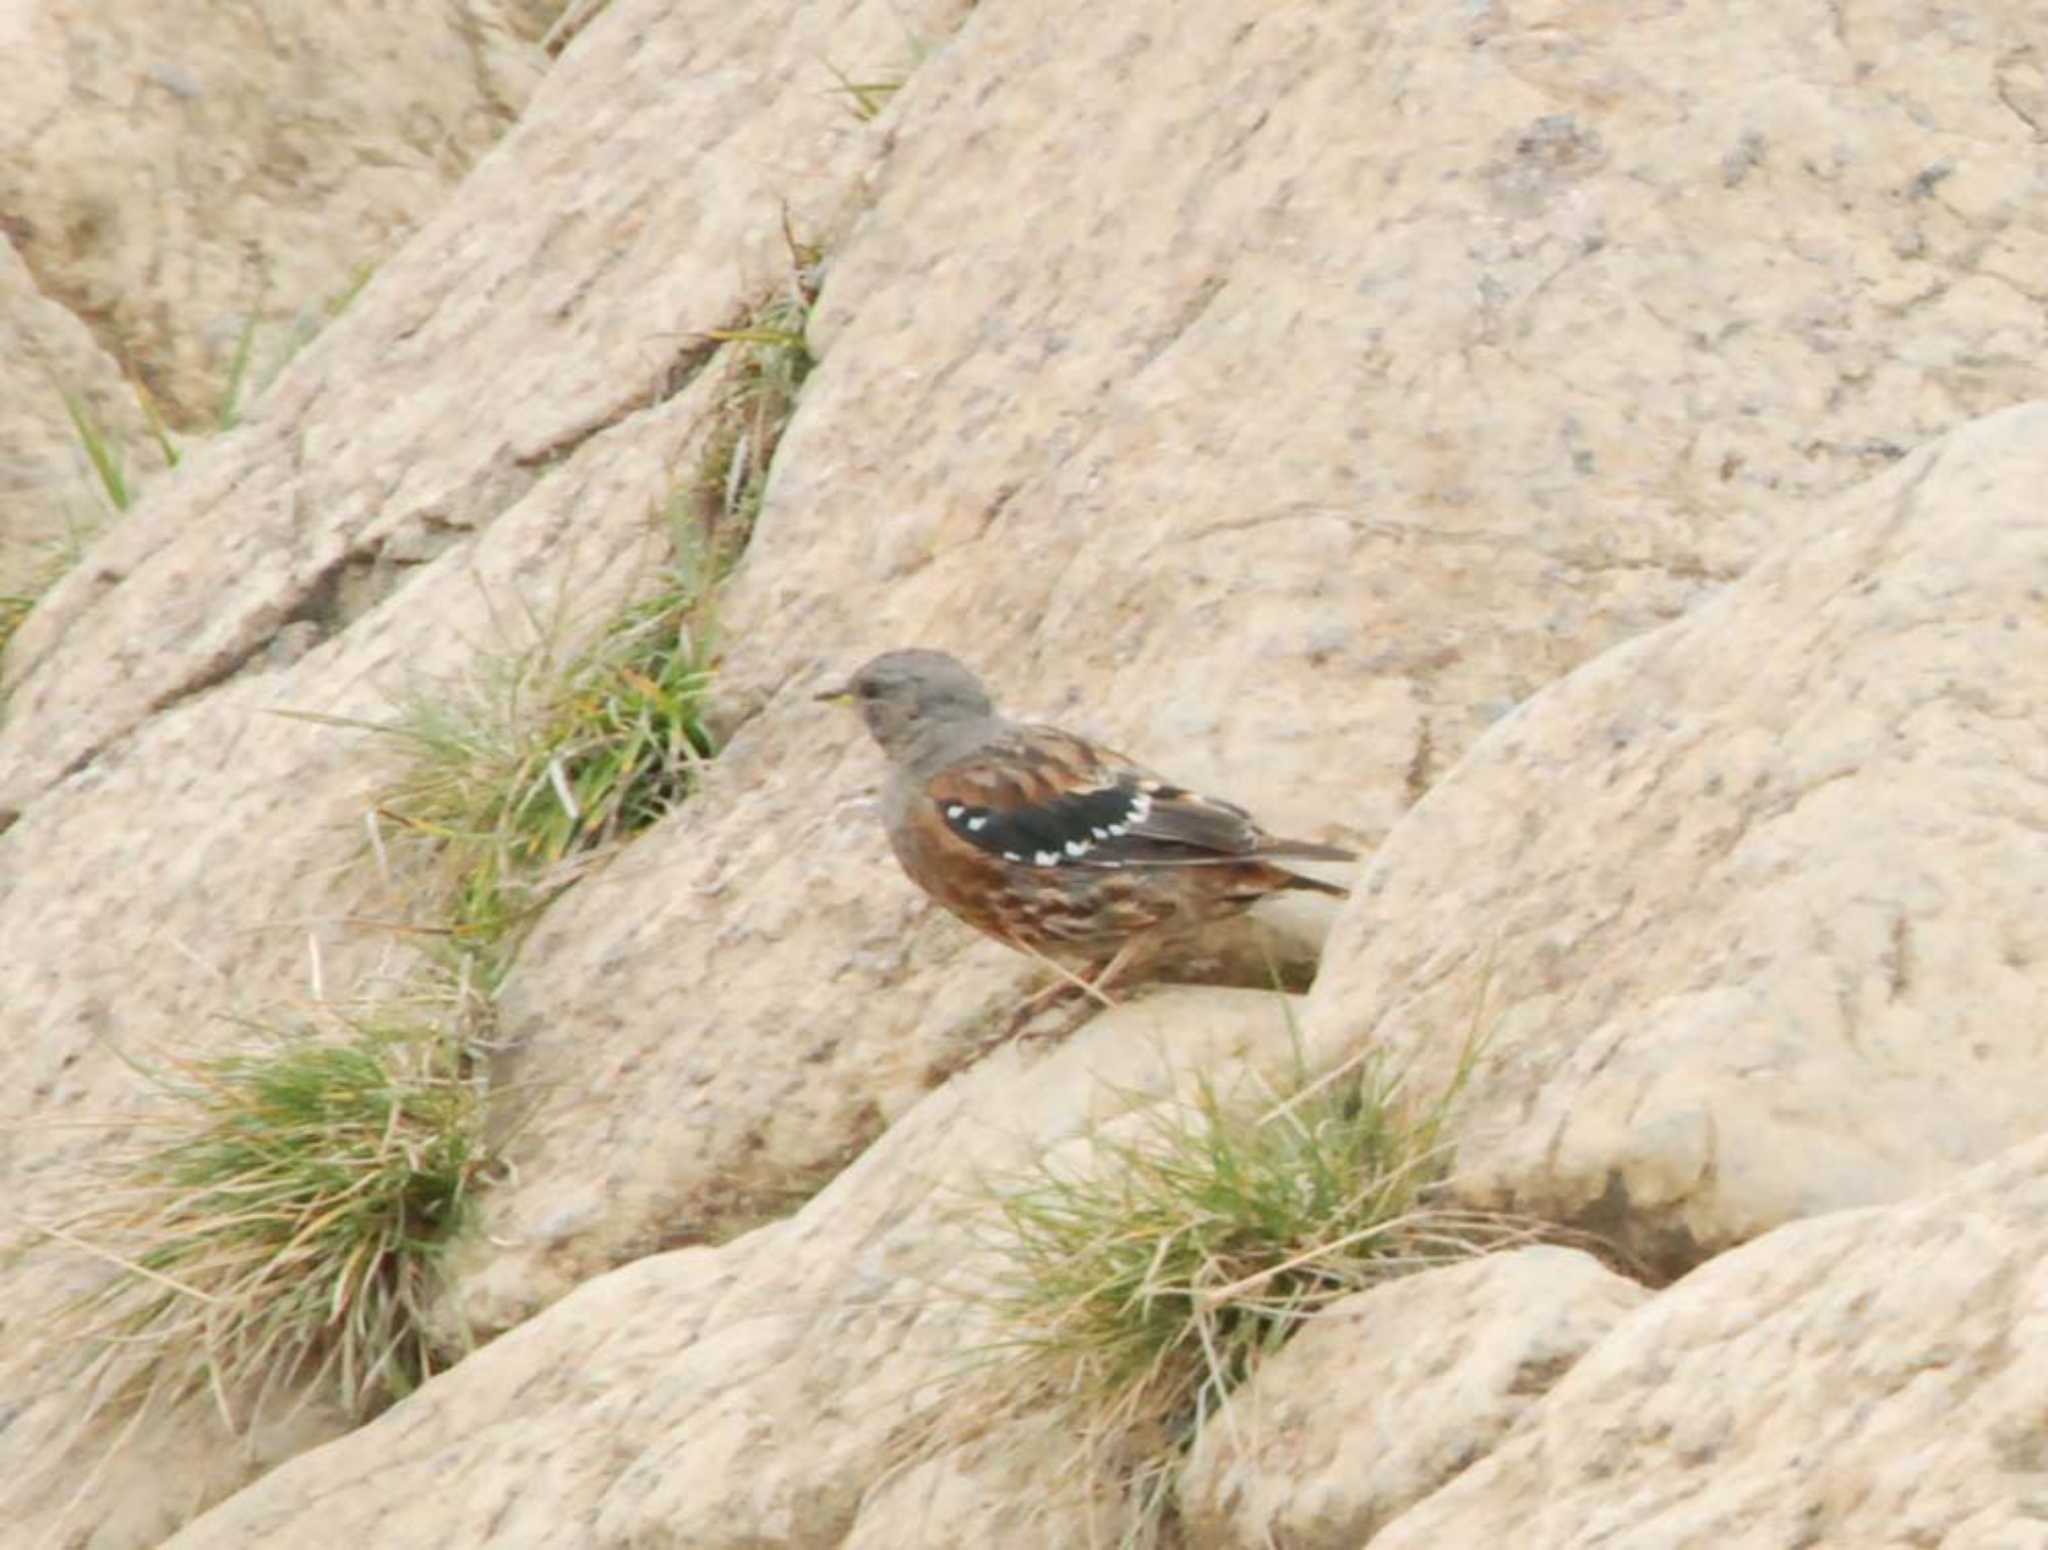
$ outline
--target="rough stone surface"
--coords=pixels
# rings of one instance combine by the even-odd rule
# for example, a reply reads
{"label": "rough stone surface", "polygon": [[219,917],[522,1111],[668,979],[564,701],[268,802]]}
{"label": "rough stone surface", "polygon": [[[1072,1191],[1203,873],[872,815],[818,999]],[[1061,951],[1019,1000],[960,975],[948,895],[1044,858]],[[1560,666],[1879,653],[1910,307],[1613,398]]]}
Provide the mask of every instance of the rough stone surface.
{"label": "rough stone surface", "polygon": [[1847,1212],[1790,1226],[1706,1265],[1624,1321],[1543,1398],[1495,1453],[1372,1539],[1373,1550],[1488,1544],[1614,1550],[1781,1550],[1936,1544],[1950,1550],[2030,1549],[2048,1542],[2048,1463],[2041,1397],[2048,1380],[2048,1141],[2033,1141],[1972,1172],[1951,1186],[1897,1207]]}
{"label": "rough stone surface", "polygon": [[[1312,1021],[1319,1055],[1470,1028],[1480,985],[1500,1004],[1472,1156],[1539,1199],[1686,1258],[1795,1213],[1919,1188],[1994,1146],[2038,1081],[2028,771],[2040,741],[2008,664],[2037,649],[2038,605],[1970,556],[1930,557],[1909,536],[1934,529],[2027,565],[2034,526],[1971,527],[1959,466],[2016,474],[2039,420],[1990,420],[1862,495],[1836,495],[1973,416],[2046,393],[2041,50],[2020,0],[1939,15],[1911,3],[1406,7],[779,0],[738,26],[710,0],[611,0],[578,32],[508,133],[232,433],[190,457],[45,600],[8,653],[0,757],[0,1169],[15,1207],[60,1213],[97,1118],[133,1092],[121,1053],[218,1035],[217,1013],[374,983],[394,955],[360,836],[390,755],[378,741],[269,712],[378,717],[395,687],[602,617],[650,568],[649,515],[702,450],[704,336],[787,275],[782,225],[833,246],[811,342],[824,357],[778,458],[753,548],[726,593],[720,715],[731,739],[699,798],[553,909],[506,991],[507,1074],[538,1106],[455,1301],[496,1330],[627,1258],[695,1238],[713,1216],[786,1210],[866,1143],[956,1145],[940,1118],[1006,1073],[1008,1057],[928,1093],[1033,971],[919,903],[863,806],[875,753],[807,693],[877,647],[919,640],[969,656],[1018,710],[1072,724],[1301,833],[1391,844]],[[888,1253],[925,1267],[912,1210],[869,1153],[785,1228],[590,1284],[367,1430],[298,1460],[202,1535],[508,1543],[916,1543],[915,1503],[961,1531],[945,1481],[1003,1467],[962,1455],[879,1498],[897,1382]],[[1755,628],[1699,637],[1736,665],[1627,654],[1607,660],[1628,714],[1555,731],[1479,802],[1519,818],[1455,844],[1430,789],[1511,706],[1609,648],[1704,604]],[[135,1545],[252,1470],[197,1419],[183,1437],[212,1473],[156,1469],[140,1440],[65,1533]],[[0,1514],[38,1535],[79,1478],[60,1448],[73,1396],[35,1364],[0,1395]],[[1693,763],[1656,719],[1719,676],[1760,680],[1837,718],[1705,718]],[[1641,792],[1681,833],[1662,843],[1580,785],[1594,726],[1625,785],[1660,758],[1703,785],[1694,802]],[[8,1358],[76,1266],[42,1243],[0,1262]],[[1814,860],[1825,814],[1873,872],[1788,917],[1774,879]],[[1696,828],[1749,817],[1751,846],[1708,898],[1667,885]],[[1665,1065],[1654,1029],[1705,1027],[1752,1065]],[[1726,1084],[1745,1080],[1840,1121],[1748,1123]],[[1801,932],[1849,941],[1850,977],[1784,975]],[[1723,897],[1724,962],[1675,952],[1666,925],[1707,920]],[[1647,1083],[1640,1110],[1593,1089],[1606,1048]],[[1758,777],[1798,806],[1762,821],[1726,783]],[[1777,542],[1777,581],[1709,601]],[[869,122],[843,80],[902,80]],[[1855,610],[1861,586],[1914,627],[1887,633]],[[1927,790],[1946,782],[1958,820],[1930,835]],[[1854,1032],[1839,1091],[1806,1080]],[[1570,1103],[1558,1164],[1528,1161]],[[1898,501],[1897,543],[1856,502]],[[576,1321],[639,1309],[614,1341]],[[1824,696],[1862,681],[1867,722]],[[1785,1000],[1758,1008],[1743,954]],[[1903,990],[1884,954],[1906,917]]]}
{"label": "rough stone surface", "polygon": [[1510,1426],[1596,1342],[1651,1294],[1577,1250],[1538,1245],[1416,1275],[1336,1303],[1266,1362],[1199,1435],[1182,1475],[1180,1501],[1190,1550],[1227,1550],[1275,1543],[1293,1550],[1350,1550],[1491,1450]]}
{"label": "rough stone surface", "polygon": [[1110,1482],[1085,1475],[1077,1479],[1070,1465],[1076,1439],[1056,1418],[1042,1417],[996,1427],[964,1446],[890,1470],[863,1495],[854,1527],[842,1542],[842,1550],[904,1550],[908,1547],[1116,1544],[1127,1523],[1121,1497]]}
{"label": "rough stone surface", "polygon": [[[643,420],[636,453],[600,448],[558,470],[546,496],[500,518],[491,550],[410,578],[413,624],[339,632],[283,668],[252,670],[151,720],[136,736],[32,805],[0,840],[0,961],[9,1119],[0,1150],[14,1193],[9,1228],[62,1219],[95,1182],[86,1164],[97,1133],[139,1099],[130,1057],[147,1062],[217,1047],[238,1037],[228,1017],[272,1014],[306,997],[359,995],[398,984],[408,961],[396,939],[349,928],[348,921],[405,921],[416,906],[381,882],[364,839],[365,812],[396,765],[382,739],[289,717],[307,710],[373,720],[390,715],[390,695],[415,677],[453,671],[472,649],[530,645],[517,633],[519,572],[549,556],[579,609],[618,604],[657,555],[644,504],[666,479],[662,449],[684,447],[693,403],[682,398]],[[72,1258],[46,1243],[0,1266],[8,1307],[0,1385],[16,1413],[0,1437],[0,1498],[12,1522],[37,1524],[69,1502],[82,1469],[110,1444],[103,1430],[62,1448],[75,1429],[76,1394],[39,1334],[50,1302],[80,1288]],[[220,1437],[208,1404],[124,1440],[82,1518],[105,1545],[146,1545],[280,1455],[267,1437],[247,1454]],[[583,502],[621,514],[608,528],[580,519]],[[155,814],[148,841],[120,815]],[[164,950],[137,951],[137,929]]]}
{"label": "rough stone surface", "polygon": [[1329,951],[1307,1033],[1330,1059],[1374,1038],[1445,1070],[1475,1028],[1485,1034],[1461,1140],[1460,1170],[1473,1197],[1607,1230],[1673,1270],[1795,1217],[1903,1197],[2039,1131],[2048,946],[2048,725],[2035,664],[2048,658],[2047,403],[1974,421],[1829,506],[1814,537],[1787,545],[1687,618],[1599,659],[1504,719],[1377,854]]}
{"label": "rough stone surface", "polygon": [[[193,0],[135,6],[116,0],[17,0],[0,15],[0,50],[14,65],[0,110],[0,226],[47,296],[65,305],[147,387],[172,423],[197,428],[217,423],[236,351],[251,317],[263,331],[253,369],[267,376],[292,330],[343,292],[429,214],[516,117],[541,73],[543,57],[515,37],[496,0],[457,0],[393,7],[370,0],[223,7]],[[20,360],[8,359],[10,394],[40,385],[15,375]]]}
{"label": "rough stone surface", "polygon": [[[15,1206],[8,1231],[63,1217],[84,1187],[92,1121],[119,1116],[137,1093],[126,1059],[235,1037],[225,1021],[312,994],[372,994],[405,968],[404,940],[378,924],[410,919],[413,905],[381,884],[364,842],[365,813],[396,766],[386,741],[274,712],[382,719],[405,686],[473,670],[480,655],[530,649],[540,634],[571,645],[642,584],[661,557],[656,511],[698,458],[712,380],[674,371],[780,273],[782,198],[805,226],[844,203],[877,138],[824,89],[819,37],[800,26],[665,25],[644,37],[623,5],[565,56],[514,136],[289,371],[241,429],[198,450],[103,539],[31,617],[9,650],[6,719],[0,735],[0,1067],[6,1075],[0,1158]],[[76,1437],[75,1398],[38,1336],[50,1304],[78,1287],[75,1263],[33,1235],[22,1253],[0,1256],[7,1313],[0,1500],[9,1521],[41,1533],[109,1437]],[[278,1456],[227,1445],[203,1407],[123,1446],[67,1529],[115,1546],[147,1543]],[[836,18],[848,44],[901,47],[901,5]],[[697,181],[678,179],[672,147],[724,143],[735,161],[699,160]],[[690,66],[714,32],[734,51],[721,71]],[[632,1225],[636,1250],[667,1229],[643,1218]],[[848,1138],[832,1134],[816,1150],[844,1157]]]}
{"label": "rough stone surface", "polygon": [[0,103],[0,491],[0,593],[47,584],[52,563],[113,514],[65,408],[74,397],[98,424],[134,498],[165,468],[160,427],[183,452],[250,408],[279,371],[405,236],[427,218],[517,115],[541,74],[543,55],[518,40],[496,0],[454,0],[432,5],[124,4],[116,0],[19,0],[0,11],[0,51],[10,64]]}
{"label": "rough stone surface", "polygon": [[[1626,6],[1073,8],[986,4],[892,107],[893,154],[872,211],[837,258],[813,332],[829,361],[795,430],[741,598],[740,669],[771,688],[803,639],[812,658],[928,634],[1006,668],[1047,710],[1086,710],[1144,750],[1196,748],[1225,782],[1304,739],[1335,749],[1277,794],[1310,821],[1334,812],[1375,838],[1499,713],[1596,651],[1671,616],[1741,570],[1806,496],[1860,481],[1957,419],[2041,392],[2042,317],[2025,277],[2044,240],[2035,131],[1985,87],[2023,37],[2017,7],[1909,54],[1899,39],[1927,29],[1914,7],[1862,12],[1850,33],[1825,4],[1637,12]],[[1990,243],[2001,278],[1962,272]]]}

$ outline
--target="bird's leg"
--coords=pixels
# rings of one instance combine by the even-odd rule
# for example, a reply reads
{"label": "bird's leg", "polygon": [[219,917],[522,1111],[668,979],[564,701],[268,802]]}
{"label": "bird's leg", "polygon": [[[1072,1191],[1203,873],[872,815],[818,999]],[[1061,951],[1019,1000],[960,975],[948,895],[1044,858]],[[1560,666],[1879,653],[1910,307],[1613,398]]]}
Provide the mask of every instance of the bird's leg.
{"label": "bird's leg", "polygon": [[[1061,990],[1071,987],[1094,999],[1105,1009],[1114,1007],[1117,1003],[1107,995],[1103,987],[1112,972],[1122,968],[1128,953],[1128,944],[1110,959],[1108,968],[1090,977],[1083,977],[1052,958],[1034,949],[1024,949],[1052,969],[1065,984],[1048,987],[1049,990]],[[1037,994],[1042,997],[1046,992],[1042,991]]]}
{"label": "bird's leg", "polygon": [[[1106,1009],[1116,1004],[1101,987],[1102,972],[1084,977],[1033,946],[1009,937],[1003,937],[1004,943],[1047,966],[1057,977],[1054,982],[1033,993],[1018,1005],[1001,1037],[1005,1039],[1017,1036],[1031,1021],[1063,998],[1078,992],[1083,1000],[1091,998]],[[1062,1038],[1071,1033],[1085,1017],[1085,1012],[1047,1033],[1028,1035],[1032,1038]],[[1110,960],[1110,968],[1121,968],[1116,959],[1121,953]]]}
{"label": "bird's leg", "polygon": [[1002,1037],[1006,1039],[1020,1035],[1031,1041],[1064,1039],[1076,1030],[1090,1013],[1084,1005],[1057,1027],[1049,1030],[1024,1032],[1028,1023],[1063,997],[1076,991],[1107,1009],[1120,1004],[1108,992],[1109,986],[1133,964],[1145,942],[1135,935],[1127,939],[1106,961],[1085,975],[1076,973],[1042,952],[1006,937],[1004,941],[1049,966],[1059,978],[1021,1003]]}
{"label": "bird's leg", "polygon": [[1084,988],[1106,1007],[1117,1004],[1107,995],[1107,987],[1129,966],[1136,956],[1141,940],[1139,936],[1134,935],[1127,938],[1103,968],[1093,975]]}

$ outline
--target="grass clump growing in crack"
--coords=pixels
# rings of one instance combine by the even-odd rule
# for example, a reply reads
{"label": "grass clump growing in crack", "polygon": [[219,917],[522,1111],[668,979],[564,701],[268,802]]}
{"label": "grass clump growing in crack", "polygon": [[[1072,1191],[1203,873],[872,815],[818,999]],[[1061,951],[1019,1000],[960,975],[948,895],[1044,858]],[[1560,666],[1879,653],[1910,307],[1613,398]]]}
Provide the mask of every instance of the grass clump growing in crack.
{"label": "grass clump growing in crack", "polygon": [[564,657],[547,631],[541,644],[524,652],[486,656],[464,681],[408,689],[393,719],[373,727],[406,745],[407,765],[379,802],[378,814],[438,855],[441,929],[461,959],[480,967],[487,991],[502,975],[526,926],[553,897],[622,840],[651,825],[687,796],[715,745],[703,715],[714,651],[713,595],[751,537],[775,451],[814,362],[804,338],[823,260],[820,247],[799,243],[785,222],[790,272],[784,288],[748,308],[735,326],[706,333],[721,371],[695,469],[679,486],[663,511],[672,557],[653,595],[622,613],[587,648]]}
{"label": "grass clump growing in crack", "polygon": [[431,850],[440,901],[433,910],[460,958],[481,966],[485,988],[495,986],[527,922],[556,894],[617,842],[651,825],[687,796],[714,742],[702,716],[710,676],[712,621],[699,565],[678,559],[653,595],[623,611],[585,648],[565,656],[549,641],[523,652],[484,657],[472,675],[458,682],[415,687],[401,696],[396,717],[373,728],[404,744],[405,765],[379,801],[379,815]]}
{"label": "grass clump growing in crack", "polygon": [[1073,1469],[1120,1478],[1128,1504],[1126,1545],[1159,1544],[1173,1519],[1172,1484],[1187,1447],[1225,1398],[1303,1323],[1337,1300],[1402,1275],[1530,1240],[1530,1226],[1449,1205],[1442,1192],[1449,1161],[1447,1124],[1462,1078],[1437,1098],[1417,1099],[1375,1055],[1249,1113],[1225,1103],[1205,1079],[1190,1103],[1151,1110],[1133,1134],[1097,1138],[1087,1161],[1067,1166],[1050,1161],[993,1193],[995,1277],[980,1302],[997,1335],[976,1386],[1003,1413],[1053,1405],[1076,1438]]}
{"label": "grass clump growing in crack", "polygon": [[159,1098],[105,1154],[93,1199],[79,1214],[41,1229],[112,1267],[112,1276],[64,1310],[62,1334],[87,1353],[84,1410],[210,1393],[230,1428],[255,1417],[288,1385],[324,1394],[359,1417],[406,1393],[442,1365],[426,1323],[442,1246],[462,1221],[473,1184],[486,1164],[482,1093],[462,1041],[433,1020],[328,1014],[314,1022],[255,1028],[244,1046],[143,1070]]}
{"label": "grass clump growing in crack", "polygon": [[816,363],[804,335],[821,277],[824,250],[817,245],[800,243],[785,224],[789,272],[783,288],[747,309],[740,323],[702,336],[723,346],[717,359],[723,377],[713,398],[712,419],[690,487],[701,531],[708,537],[713,567],[722,574],[745,548],[761,505],[772,459],[805,381]]}
{"label": "grass clump growing in crack", "polygon": [[421,913],[486,992],[495,989],[528,926],[552,899],[629,836],[652,825],[689,794],[715,743],[703,716],[715,647],[714,594],[750,539],[775,451],[814,361],[803,338],[822,263],[821,249],[798,243],[785,224],[791,271],[785,289],[749,307],[735,326],[702,335],[722,372],[702,429],[697,467],[679,482],[663,513],[672,555],[652,595],[623,612],[582,649],[565,654],[556,629],[541,628],[539,644],[519,652],[486,654],[459,680],[411,686],[398,697],[396,715],[383,723],[343,722],[391,737],[404,746],[404,765],[377,802],[376,816],[432,859],[434,899]]}

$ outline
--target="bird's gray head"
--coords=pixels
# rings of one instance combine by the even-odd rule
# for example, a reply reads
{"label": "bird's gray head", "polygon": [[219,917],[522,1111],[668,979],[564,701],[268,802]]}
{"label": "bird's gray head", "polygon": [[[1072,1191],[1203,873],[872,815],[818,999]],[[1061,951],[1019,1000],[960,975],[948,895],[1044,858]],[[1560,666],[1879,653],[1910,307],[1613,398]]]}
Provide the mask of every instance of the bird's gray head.
{"label": "bird's gray head", "polygon": [[864,664],[845,685],[821,695],[819,699],[850,702],[860,712],[870,732],[892,760],[912,767],[922,764],[989,723],[994,715],[993,706],[980,680],[956,658],[935,650],[908,649],[888,652]]}

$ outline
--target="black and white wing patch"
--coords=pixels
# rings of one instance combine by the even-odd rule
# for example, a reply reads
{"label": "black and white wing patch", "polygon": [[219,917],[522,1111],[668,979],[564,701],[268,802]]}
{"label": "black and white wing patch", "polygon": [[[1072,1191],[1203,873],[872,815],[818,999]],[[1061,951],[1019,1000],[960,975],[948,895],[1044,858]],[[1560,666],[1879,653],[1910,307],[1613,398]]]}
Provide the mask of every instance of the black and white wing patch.
{"label": "black and white wing patch", "polygon": [[1070,734],[1042,727],[1023,727],[931,779],[925,791],[949,829],[960,838],[1011,863],[1040,867],[1106,867],[1203,864],[1243,858],[1265,838],[1242,809],[1171,785]]}
{"label": "black and white wing patch", "polygon": [[1068,792],[1038,803],[1005,809],[944,800],[939,809],[949,828],[972,843],[1011,862],[1046,867],[1088,862],[1116,866],[1121,846],[1148,817],[1153,804],[1152,795],[1133,783]]}

